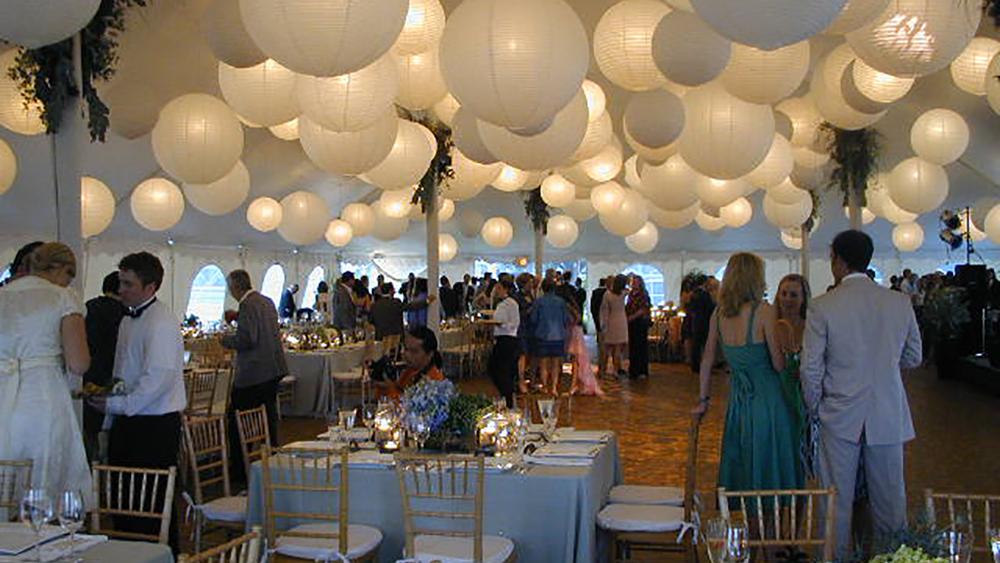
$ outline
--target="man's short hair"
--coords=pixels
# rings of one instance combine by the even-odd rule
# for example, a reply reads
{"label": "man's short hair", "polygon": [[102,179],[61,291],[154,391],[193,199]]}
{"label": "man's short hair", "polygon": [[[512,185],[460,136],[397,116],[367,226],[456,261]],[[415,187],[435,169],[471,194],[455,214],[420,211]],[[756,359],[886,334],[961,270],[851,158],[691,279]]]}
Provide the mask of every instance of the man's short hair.
{"label": "man's short hair", "polygon": [[831,245],[831,249],[834,255],[844,261],[847,266],[854,272],[866,272],[870,264],[871,259],[874,253],[874,247],[872,239],[865,233],[855,230],[847,230],[836,235]]}
{"label": "man's short hair", "polygon": [[102,293],[107,294],[118,295],[120,288],[120,280],[118,271],[114,271],[105,276],[102,283]]}
{"label": "man's short hair", "polygon": [[350,281],[355,279],[354,273],[351,271],[347,271],[342,273],[341,278],[342,283],[346,283]]}
{"label": "man's short hair", "polygon": [[243,291],[244,292],[252,289],[252,282],[249,274],[246,270],[238,269],[229,273],[227,277],[230,286],[235,290]]}
{"label": "man's short hair", "polygon": [[155,284],[157,290],[161,287],[164,275],[164,270],[161,262],[156,256],[143,250],[142,252],[130,254],[121,259],[118,265],[119,270],[134,272],[139,279],[144,285]]}

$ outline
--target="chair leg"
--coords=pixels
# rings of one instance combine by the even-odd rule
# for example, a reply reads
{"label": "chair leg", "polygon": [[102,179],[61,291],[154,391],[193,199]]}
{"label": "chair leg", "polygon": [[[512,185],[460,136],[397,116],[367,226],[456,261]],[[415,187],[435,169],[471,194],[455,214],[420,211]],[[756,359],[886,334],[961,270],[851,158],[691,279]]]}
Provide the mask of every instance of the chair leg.
{"label": "chair leg", "polygon": [[195,511],[194,521],[195,527],[195,552],[197,553],[201,552],[202,528],[203,523],[201,515],[199,511]]}

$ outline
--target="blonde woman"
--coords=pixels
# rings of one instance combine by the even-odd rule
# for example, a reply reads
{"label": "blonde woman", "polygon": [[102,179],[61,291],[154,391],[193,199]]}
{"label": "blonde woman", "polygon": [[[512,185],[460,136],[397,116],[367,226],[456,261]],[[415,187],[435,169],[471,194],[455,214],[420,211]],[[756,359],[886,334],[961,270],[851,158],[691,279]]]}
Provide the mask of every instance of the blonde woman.
{"label": "blonde woman", "polygon": [[717,348],[721,346],[730,368],[730,394],[725,421],[718,485],[731,490],[765,490],[802,488],[803,477],[793,413],[783,394],[780,372],[784,369],[784,358],[777,341],[775,308],[763,301],[765,286],[764,264],[760,257],[747,253],[737,253],[730,258],[721,287],[718,306],[710,321],[710,329],[700,369],[701,396],[694,412],[702,415],[709,407],[709,382]]}

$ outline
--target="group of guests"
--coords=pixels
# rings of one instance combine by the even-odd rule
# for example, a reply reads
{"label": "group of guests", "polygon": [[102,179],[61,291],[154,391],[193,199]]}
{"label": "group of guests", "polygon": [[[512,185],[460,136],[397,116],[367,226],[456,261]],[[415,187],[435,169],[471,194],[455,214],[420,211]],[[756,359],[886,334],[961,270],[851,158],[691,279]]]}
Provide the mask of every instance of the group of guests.
{"label": "group of guests", "polygon": [[610,361],[612,374],[621,377],[625,376],[624,361],[627,352],[628,364],[627,376],[631,379],[646,379],[649,371],[648,337],[651,320],[652,305],[643,278],[636,274],[618,274],[601,279],[598,286],[592,293],[590,307],[597,334],[598,350],[598,376],[602,378],[608,374],[607,368]]}

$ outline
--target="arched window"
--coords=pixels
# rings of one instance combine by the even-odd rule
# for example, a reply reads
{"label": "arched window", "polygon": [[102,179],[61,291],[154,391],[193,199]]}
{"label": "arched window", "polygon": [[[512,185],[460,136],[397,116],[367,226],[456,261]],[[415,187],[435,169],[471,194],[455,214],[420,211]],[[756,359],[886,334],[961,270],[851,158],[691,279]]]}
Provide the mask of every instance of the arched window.
{"label": "arched window", "polygon": [[222,319],[227,288],[224,274],[217,265],[206,265],[198,272],[193,281],[189,298],[186,316],[195,316],[203,323],[213,323],[218,322]]}
{"label": "arched window", "polygon": [[260,293],[266,297],[270,298],[276,306],[279,304],[281,295],[285,284],[285,273],[283,267],[278,264],[272,264],[266,271],[261,286]]}
{"label": "arched window", "polygon": [[650,297],[651,304],[654,306],[662,305],[665,301],[666,289],[663,274],[658,268],[648,264],[633,264],[623,271],[624,274],[636,274],[642,277]]}
{"label": "arched window", "polygon": [[317,288],[320,282],[325,280],[325,272],[323,266],[316,266],[311,272],[308,277],[304,293],[302,294],[301,303],[301,308],[313,308],[315,304]]}
{"label": "arched window", "polygon": [[714,275],[715,279],[716,278],[720,283],[724,277],[726,269],[726,265],[724,265],[718,269]]}

